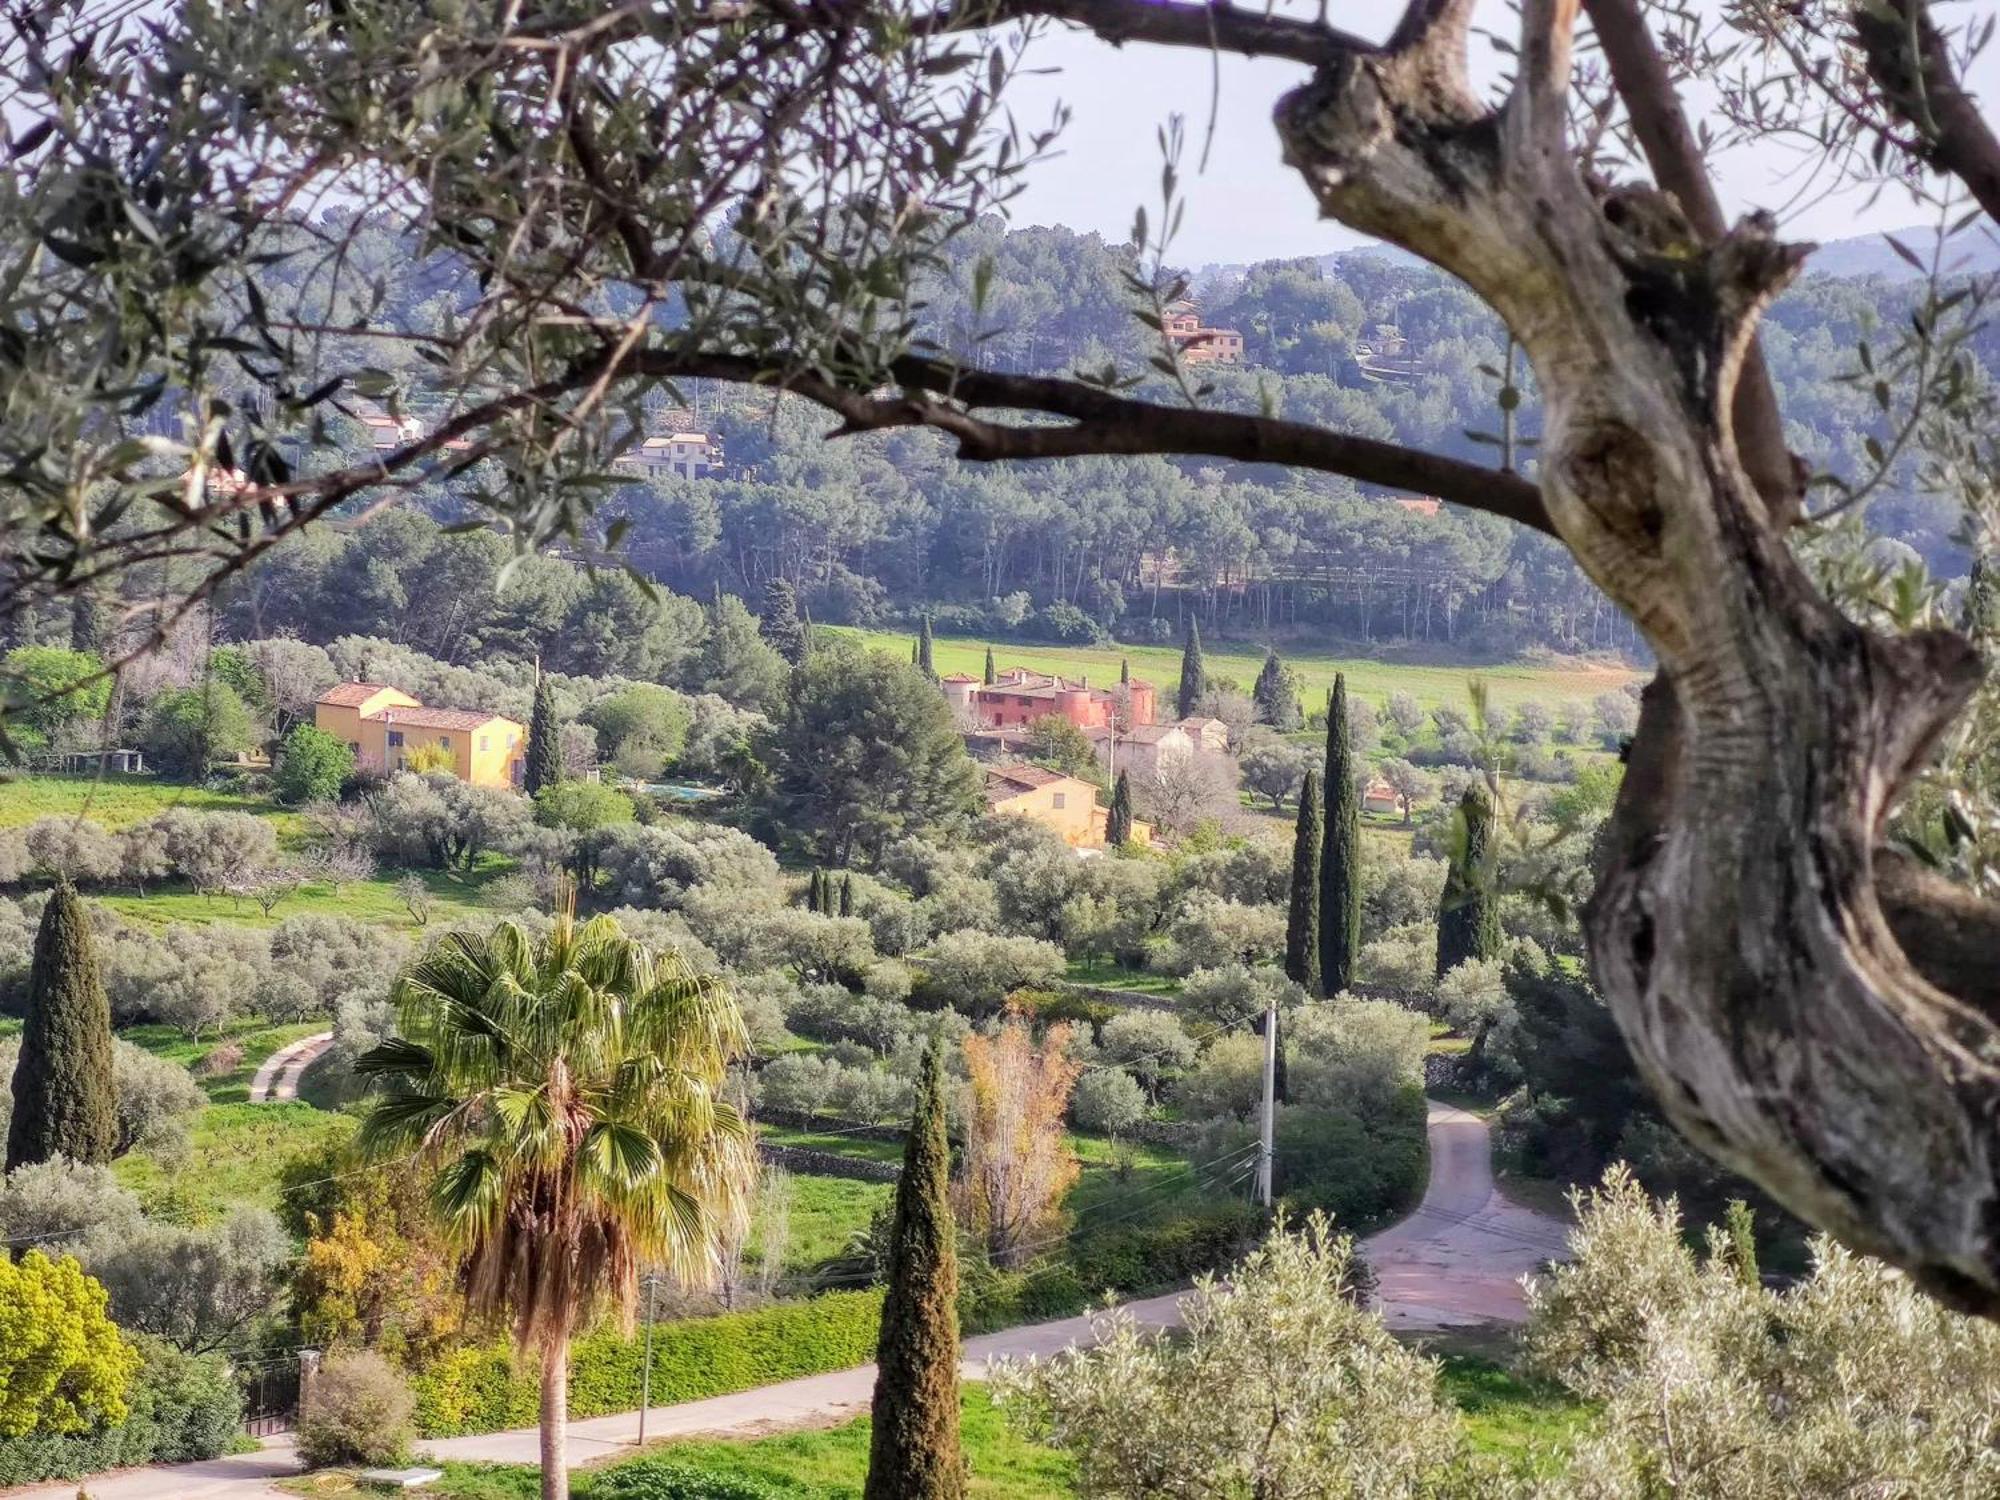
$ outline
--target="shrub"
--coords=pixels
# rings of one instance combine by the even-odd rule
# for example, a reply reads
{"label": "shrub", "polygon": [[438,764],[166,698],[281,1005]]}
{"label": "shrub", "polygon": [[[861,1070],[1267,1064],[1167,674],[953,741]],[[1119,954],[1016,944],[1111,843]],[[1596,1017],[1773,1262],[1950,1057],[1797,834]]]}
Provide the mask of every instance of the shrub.
{"label": "shrub", "polygon": [[356,767],[355,753],[331,734],[305,723],[294,727],[283,741],[274,779],[279,799],[293,805],[335,799]]}
{"label": "shrub", "polygon": [[120,1422],[127,1416],[126,1392],[141,1361],[137,1352],[108,1319],[104,1287],[85,1274],[74,1257],[51,1260],[39,1250],[31,1250],[17,1260],[0,1260],[0,1437],[15,1438],[37,1431],[59,1434],[86,1433],[99,1421]]}
{"label": "shrub", "polygon": [[940,936],[923,962],[918,995],[928,1003],[951,1006],[976,1014],[997,1009],[1007,995],[1018,988],[1044,988],[1063,973],[1066,961],[1061,949],[1047,941],[964,930]]}
{"label": "shrub", "polygon": [[80,1165],[61,1158],[16,1168],[0,1182],[0,1238],[17,1253],[41,1244],[60,1252],[75,1249],[86,1240],[98,1236],[114,1242],[138,1227],[142,1211],[138,1198],[116,1180],[109,1168],[98,1165]]}
{"label": "shrub", "polygon": [[1082,1129],[1118,1137],[1147,1116],[1148,1103],[1145,1092],[1128,1073],[1115,1069],[1088,1072],[1080,1078],[1072,1093],[1070,1111],[1073,1122]]}
{"label": "shrub", "polygon": [[[873,1357],[879,1333],[880,1292],[833,1292],[802,1302],[780,1303],[748,1311],[657,1325],[654,1330],[651,1396],[655,1405],[669,1405],[865,1363]],[[533,1424],[538,1407],[537,1371],[519,1368],[505,1344],[456,1350],[410,1378],[418,1428],[427,1437],[465,1435]],[[573,1347],[570,1377],[570,1416],[577,1419],[631,1410],[640,1400],[643,1343],[604,1331],[579,1339]]]}
{"label": "shrub", "polygon": [[86,1433],[65,1435],[39,1433],[0,1441],[0,1488],[63,1479],[154,1462],[175,1463],[210,1459],[225,1453],[237,1436],[241,1420],[241,1400],[227,1361],[218,1355],[188,1356],[157,1340],[141,1336],[133,1340],[143,1361],[127,1393],[128,1417],[120,1424],[99,1426]]}
{"label": "shrub", "polygon": [[241,1066],[244,1055],[244,1048],[240,1043],[230,1042],[211,1049],[198,1060],[195,1070],[201,1077],[214,1078],[227,1076]]}
{"label": "shrub", "polygon": [[171,776],[198,775],[213,758],[232,756],[250,747],[253,729],[249,712],[238,693],[221,679],[211,679],[205,687],[165,691],[154,699],[140,743],[149,761]]}
{"label": "shrub", "polygon": [[331,1357],[321,1372],[310,1401],[303,1406],[297,1422],[298,1452],[309,1467],[349,1464],[380,1466],[398,1463],[406,1453],[412,1438],[412,1397],[402,1377],[379,1355],[363,1351]]}

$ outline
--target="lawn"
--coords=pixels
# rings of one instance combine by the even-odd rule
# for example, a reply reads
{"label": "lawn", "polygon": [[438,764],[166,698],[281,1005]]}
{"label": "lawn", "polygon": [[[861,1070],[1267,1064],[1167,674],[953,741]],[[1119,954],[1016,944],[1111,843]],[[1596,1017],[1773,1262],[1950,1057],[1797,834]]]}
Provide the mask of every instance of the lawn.
{"label": "lawn", "polygon": [[1524,1380],[1490,1359],[1450,1354],[1442,1360],[1441,1385],[1447,1398],[1461,1410],[1470,1441],[1475,1450],[1499,1456],[1523,1474],[1546,1477],[1561,1473],[1571,1447],[1592,1419],[1592,1406],[1556,1386]]}
{"label": "lawn", "polygon": [[[1349,693],[1379,708],[1394,691],[1407,692],[1425,707],[1468,707],[1467,683],[1474,675],[1486,681],[1492,703],[1508,707],[1531,699],[1554,705],[1566,699],[1588,701],[1641,675],[1628,669],[1587,664],[1569,668],[1517,665],[1456,667],[1419,665],[1292,651],[1283,657],[1299,678],[1303,701],[1309,706],[1322,705],[1337,670],[1347,674]],[[1013,666],[1088,678],[1105,687],[1116,682],[1122,660],[1129,661],[1132,674],[1168,691],[1179,681],[1180,646],[1115,645],[1107,647],[1045,645],[993,641],[995,660],[1001,669]],[[1262,663],[1263,651],[1236,643],[1206,644],[1203,657],[1209,675],[1233,678],[1247,693]],[[933,646],[937,672],[981,675],[988,641],[938,636]],[[910,634],[831,627],[907,660]]]}
{"label": "lawn", "polygon": [[1095,988],[1153,995],[1172,995],[1180,989],[1181,981],[1173,976],[1126,968],[1112,961],[1100,957],[1070,959],[1064,977],[1070,983]]}
{"label": "lawn", "polygon": [[172,1027],[156,1024],[126,1027],[118,1035],[154,1054],[193,1068],[196,1062],[222,1045],[233,1043],[243,1048],[240,1063],[226,1074],[196,1079],[216,1104],[247,1103],[249,1084],[259,1066],[275,1051],[293,1041],[327,1030],[325,1020],[276,1024],[254,1017],[241,1017],[228,1024],[220,1034],[194,1042]]}
{"label": "lawn", "polygon": [[1168,1148],[1136,1143],[1114,1144],[1105,1138],[1072,1134],[1068,1140],[1083,1169],[1063,1203],[1079,1234],[1099,1229],[1123,1229],[1164,1219],[1184,1216],[1196,1209],[1234,1197],[1231,1181],[1235,1170],[1192,1165],[1185,1156]]}
{"label": "lawn", "polygon": [[280,839],[288,839],[297,833],[298,815],[281,811],[268,799],[169,781],[150,775],[75,775],[31,774],[0,782],[0,829],[23,826],[44,817],[84,815],[112,830],[122,829],[176,807],[199,811],[240,811],[271,818],[279,824]]}
{"label": "lawn", "polygon": [[[891,1202],[894,1184],[794,1173],[791,1177],[791,1192],[784,1262],[786,1272],[809,1272],[844,1253],[855,1234],[866,1229],[876,1211]],[[749,1248],[761,1254],[762,1229],[754,1225]]]}
{"label": "lawn", "polygon": [[220,1104],[209,1107],[194,1121],[187,1153],[168,1157],[142,1152],[118,1160],[112,1168],[119,1181],[140,1195],[149,1210],[199,1222],[218,1218],[232,1205],[245,1203],[277,1208],[281,1170],[294,1157],[350,1135],[357,1123],[351,1116],[324,1112],[297,1101],[258,1104]]}
{"label": "lawn", "polygon": [[901,1162],[905,1151],[901,1140],[887,1140],[829,1132],[819,1132],[759,1123],[759,1137],[774,1144],[810,1149],[832,1154],[880,1162]]}
{"label": "lawn", "polygon": [[369,925],[396,927],[416,934],[419,930],[395,889],[405,874],[416,874],[430,890],[433,904],[428,925],[440,931],[461,920],[489,923],[501,914],[484,901],[485,887],[513,869],[513,861],[488,855],[473,873],[431,870],[386,872],[372,879],[345,883],[338,888],[311,882],[279,901],[268,918],[255,902],[217,894],[199,894],[183,888],[155,888],[141,896],[127,891],[93,894],[92,899],[128,921],[158,925],[170,923],[270,926],[296,915],[319,914],[338,916]]}

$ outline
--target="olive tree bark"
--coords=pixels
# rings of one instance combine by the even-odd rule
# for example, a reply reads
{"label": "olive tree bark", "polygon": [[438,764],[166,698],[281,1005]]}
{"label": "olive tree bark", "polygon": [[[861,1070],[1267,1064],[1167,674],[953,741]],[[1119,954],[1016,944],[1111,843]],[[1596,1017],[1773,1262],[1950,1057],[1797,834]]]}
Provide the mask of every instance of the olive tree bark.
{"label": "olive tree bark", "polygon": [[1497,111],[1479,103],[1465,73],[1470,0],[1417,0],[1385,48],[1343,52],[1279,104],[1276,121],[1288,155],[1328,216],[1423,256],[1471,284],[1523,340],[1545,397],[1542,493],[1553,526],[1590,574],[1644,629],[1661,662],[1586,923],[1597,978],[1648,1080],[1679,1129],[1811,1220],[1899,1264],[1956,1306],[2000,1313],[2000,1015],[1946,993],[1912,966],[1877,898],[1876,843],[1891,804],[1978,682],[1979,662],[1963,640],[1943,632],[1889,638],[1850,623],[1813,588],[1736,454],[1731,405],[1759,314],[1805,257],[1756,216],[1703,245],[1651,190],[1593,189],[1576,169],[1563,123],[1577,0],[1528,0],[1516,83]]}

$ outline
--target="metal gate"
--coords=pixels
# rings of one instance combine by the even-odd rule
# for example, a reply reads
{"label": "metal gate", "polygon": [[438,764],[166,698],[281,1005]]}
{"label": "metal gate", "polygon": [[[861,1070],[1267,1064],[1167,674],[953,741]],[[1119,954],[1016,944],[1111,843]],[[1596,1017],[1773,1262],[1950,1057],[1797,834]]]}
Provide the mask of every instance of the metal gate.
{"label": "metal gate", "polygon": [[248,1436],[260,1438],[290,1432],[295,1425],[300,1387],[299,1361],[296,1355],[283,1355],[238,1368],[243,1390],[243,1429]]}

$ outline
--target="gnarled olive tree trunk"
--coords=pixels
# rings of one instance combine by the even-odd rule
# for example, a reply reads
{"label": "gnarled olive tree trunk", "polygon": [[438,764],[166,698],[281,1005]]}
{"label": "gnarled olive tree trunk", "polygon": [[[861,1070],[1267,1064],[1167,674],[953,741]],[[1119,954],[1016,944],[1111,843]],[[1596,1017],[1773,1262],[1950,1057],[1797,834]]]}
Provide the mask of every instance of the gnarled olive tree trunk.
{"label": "gnarled olive tree trunk", "polygon": [[[1892,638],[1854,626],[1821,597],[1787,549],[1783,523],[1748,480],[1731,441],[1731,396],[1760,311],[1804,259],[1756,216],[1704,244],[1665,194],[1589,184],[1568,150],[1563,123],[1575,0],[1528,0],[1517,84],[1497,111],[1472,95],[1464,64],[1469,3],[1418,0],[1385,50],[1340,57],[1278,106],[1285,149],[1330,217],[1408,248],[1464,279],[1499,311],[1530,353],[1547,407],[1541,482],[1553,525],[1590,574],[1643,628],[1660,659],[1586,925],[1599,982],[1647,1078],[1678,1128],[1806,1217],[1906,1267],[1934,1291],[1968,1310],[2000,1311],[2000,1027],[1975,998],[1948,994],[1911,963],[1895,934],[1935,950],[1929,972],[1983,991],[1978,945],[1995,930],[1977,904],[1942,899],[1905,868],[1877,870],[1876,844],[1891,804],[1978,681],[1979,663],[1965,642],[1944,632]],[[1877,883],[1907,912],[1892,923]]]}

